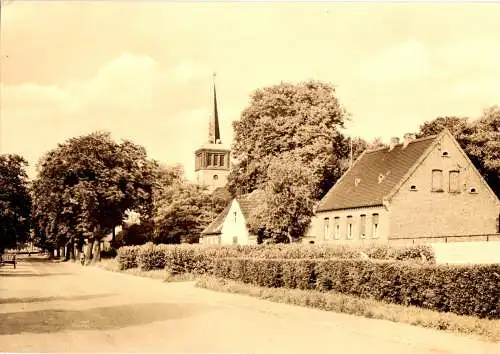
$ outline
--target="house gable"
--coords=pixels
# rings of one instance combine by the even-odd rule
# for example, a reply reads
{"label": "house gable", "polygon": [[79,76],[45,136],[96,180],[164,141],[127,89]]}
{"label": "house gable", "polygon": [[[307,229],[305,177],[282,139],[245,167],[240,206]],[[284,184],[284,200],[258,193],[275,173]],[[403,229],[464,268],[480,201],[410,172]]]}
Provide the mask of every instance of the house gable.
{"label": "house gable", "polygon": [[233,199],[231,206],[223,222],[221,230],[221,244],[248,244],[248,230],[246,226],[246,219],[239,202],[237,199]]}
{"label": "house gable", "polygon": [[[498,199],[491,188],[475,167],[472,162],[448,129],[445,128],[439,135],[437,135],[433,142],[415,163],[401,180],[394,187],[388,194],[385,199],[390,200],[407,182],[415,172],[422,164],[428,156],[437,149],[439,151],[444,150],[438,154],[447,154],[443,157],[448,158],[457,159],[459,154],[464,161],[463,162],[475,177],[477,183],[482,185],[485,189],[487,194],[491,197],[493,201],[498,202]],[[449,151],[441,146],[442,142],[446,143],[448,149],[450,148],[454,149],[455,156],[449,155]]]}
{"label": "house gable", "polygon": [[453,137],[450,132],[446,130],[440,134],[429,150],[412,170],[391,193],[389,202],[391,207],[390,234],[390,239],[405,239],[430,238],[444,236],[458,236],[488,234],[498,232],[497,220],[499,212],[498,199]]}
{"label": "house gable", "polygon": [[234,244],[234,237],[237,237],[237,244],[246,244],[254,242],[252,235],[249,235],[247,224],[248,219],[256,207],[262,203],[263,192],[258,190],[257,190],[249,194],[243,195],[233,199],[228,205],[202,233],[201,236],[204,237],[216,235],[220,236],[220,242],[224,244]]}

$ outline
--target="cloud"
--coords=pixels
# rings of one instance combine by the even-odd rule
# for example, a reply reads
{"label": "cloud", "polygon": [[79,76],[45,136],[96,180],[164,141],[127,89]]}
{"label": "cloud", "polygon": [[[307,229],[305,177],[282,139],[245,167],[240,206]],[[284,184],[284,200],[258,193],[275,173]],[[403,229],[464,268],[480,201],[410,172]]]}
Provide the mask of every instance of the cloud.
{"label": "cloud", "polygon": [[[33,175],[33,166],[42,154],[70,137],[86,134],[96,130],[109,130],[116,139],[127,138],[146,147],[153,157],[167,163],[184,163],[189,165],[188,156],[192,154],[197,144],[203,143],[202,136],[207,131],[208,113],[211,107],[203,104],[209,100],[200,99],[197,80],[210,81],[210,72],[200,65],[193,61],[180,62],[169,68],[164,68],[151,57],[131,54],[125,52],[101,66],[95,75],[85,80],[68,82],[60,85],[42,85],[30,83],[15,85],[2,85],[2,103],[0,112],[2,120],[2,152],[20,153],[28,159],[31,165],[30,174]],[[210,94],[208,90],[204,94],[207,99]]]}

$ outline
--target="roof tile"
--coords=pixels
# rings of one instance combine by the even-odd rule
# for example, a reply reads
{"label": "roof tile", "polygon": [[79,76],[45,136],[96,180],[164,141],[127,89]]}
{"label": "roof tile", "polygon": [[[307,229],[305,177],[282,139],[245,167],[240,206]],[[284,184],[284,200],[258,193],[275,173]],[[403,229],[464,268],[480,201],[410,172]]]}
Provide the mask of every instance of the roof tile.
{"label": "roof tile", "polygon": [[346,173],[321,200],[316,211],[318,212],[343,209],[383,205],[383,200],[411,169],[428,148],[435,140],[437,136],[432,136],[415,140],[411,142],[403,149],[403,144],[396,145],[392,150],[385,148],[365,152]]}

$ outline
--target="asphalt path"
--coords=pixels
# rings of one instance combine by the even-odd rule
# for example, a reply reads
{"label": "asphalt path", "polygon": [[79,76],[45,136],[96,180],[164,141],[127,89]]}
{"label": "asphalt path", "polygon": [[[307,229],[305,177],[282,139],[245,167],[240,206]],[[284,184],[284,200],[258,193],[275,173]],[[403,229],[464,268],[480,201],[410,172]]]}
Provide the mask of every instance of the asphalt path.
{"label": "asphalt path", "polygon": [[78,264],[48,262],[36,257],[20,261],[16,270],[10,265],[0,267],[0,352],[135,352],[178,353],[421,353],[455,353],[500,354],[500,344],[484,342],[468,337],[396,323],[269,302],[245,296],[222,293],[196,288],[194,282],[166,283],[157,280],[110,272],[93,267],[82,267]]}

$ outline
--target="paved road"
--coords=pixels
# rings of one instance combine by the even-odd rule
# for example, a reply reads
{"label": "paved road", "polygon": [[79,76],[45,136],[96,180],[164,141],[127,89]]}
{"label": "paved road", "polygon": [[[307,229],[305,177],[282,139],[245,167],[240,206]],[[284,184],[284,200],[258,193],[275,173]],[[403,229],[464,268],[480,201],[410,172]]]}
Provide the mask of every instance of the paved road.
{"label": "paved road", "polygon": [[20,263],[16,271],[9,266],[0,267],[0,352],[146,352],[207,353],[446,353],[500,353],[498,344],[481,342],[462,336],[378,320],[374,320],[269,302],[248,297],[195,288],[192,282],[166,284],[156,280],[109,272],[91,267],[81,268],[77,264],[51,263],[33,260]]}

